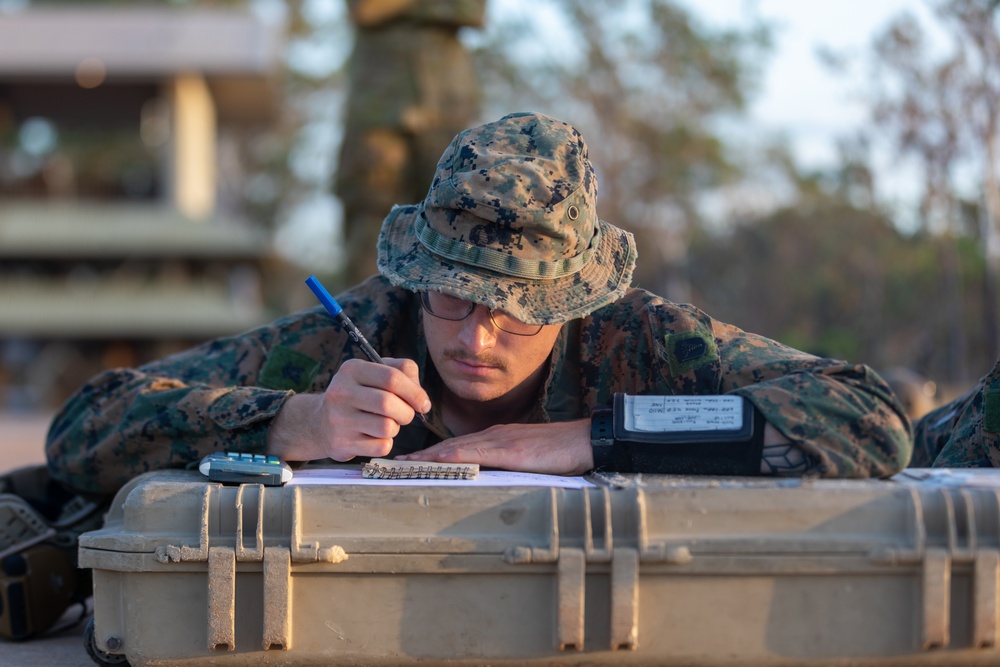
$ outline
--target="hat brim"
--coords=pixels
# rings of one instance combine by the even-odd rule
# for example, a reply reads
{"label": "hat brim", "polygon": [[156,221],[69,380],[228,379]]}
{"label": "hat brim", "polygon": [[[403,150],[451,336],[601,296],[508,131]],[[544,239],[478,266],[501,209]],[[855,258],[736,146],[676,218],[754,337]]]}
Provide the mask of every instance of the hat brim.
{"label": "hat brim", "polygon": [[419,206],[395,206],[383,222],[378,241],[378,269],[392,284],[414,291],[436,291],[505,311],[522,322],[543,325],[563,323],[586,315],[620,298],[630,285],[637,254],[633,235],[599,219],[600,241],[591,259],[577,273],[554,279],[526,279],[447,259],[429,252],[416,236],[414,223],[420,212]]}

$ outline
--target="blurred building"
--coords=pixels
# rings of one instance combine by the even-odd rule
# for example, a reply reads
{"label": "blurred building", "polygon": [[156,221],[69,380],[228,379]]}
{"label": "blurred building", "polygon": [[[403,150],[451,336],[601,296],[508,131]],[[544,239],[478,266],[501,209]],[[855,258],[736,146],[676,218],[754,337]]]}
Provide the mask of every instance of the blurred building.
{"label": "blurred building", "polygon": [[234,333],[270,320],[261,293],[261,276],[273,254],[267,230],[248,222],[240,194],[245,178],[238,155],[253,130],[273,124],[278,115],[281,29],[244,12],[113,4],[98,6],[43,5],[0,16],[0,410],[52,410],[85,380],[106,367],[138,364],[210,337]]}

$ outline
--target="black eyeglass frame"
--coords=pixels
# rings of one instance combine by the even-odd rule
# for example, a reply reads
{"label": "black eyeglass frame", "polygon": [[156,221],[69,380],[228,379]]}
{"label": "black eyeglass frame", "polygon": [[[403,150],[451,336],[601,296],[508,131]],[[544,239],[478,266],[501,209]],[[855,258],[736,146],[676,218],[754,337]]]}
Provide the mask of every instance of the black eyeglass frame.
{"label": "black eyeglass frame", "polygon": [[[468,304],[468,310],[460,317],[447,317],[434,312],[430,304],[430,292],[422,291],[419,294],[421,305],[424,311],[434,317],[448,321],[461,321],[469,317],[475,309],[477,305],[482,305],[474,302],[458,299],[449,295],[444,295],[450,298],[463,301]],[[518,322],[524,326],[529,327],[538,327],[535,331],[528,333],[513,331],[506,328],[498,322],[494,312],[498,309],[488,309],[490,314],[490,318],[495,327],[504,332],[512,335],[528,337],[536,335],[541,332],[543,325],[533,325],[525,323],[520,323],[516,318],[506,315],[513,321]]]}

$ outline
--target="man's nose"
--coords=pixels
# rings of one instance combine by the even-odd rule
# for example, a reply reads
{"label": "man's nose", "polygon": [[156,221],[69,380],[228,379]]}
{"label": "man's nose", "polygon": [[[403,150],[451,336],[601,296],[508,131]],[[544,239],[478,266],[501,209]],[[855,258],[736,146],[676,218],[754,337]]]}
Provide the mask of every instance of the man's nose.
{"label": "man's nose", "polygon": [[479,303],[463,322],[463,326],[459,334],[460,341],[474,353],[491,348],[495,345],[498,331],[489,309]]}

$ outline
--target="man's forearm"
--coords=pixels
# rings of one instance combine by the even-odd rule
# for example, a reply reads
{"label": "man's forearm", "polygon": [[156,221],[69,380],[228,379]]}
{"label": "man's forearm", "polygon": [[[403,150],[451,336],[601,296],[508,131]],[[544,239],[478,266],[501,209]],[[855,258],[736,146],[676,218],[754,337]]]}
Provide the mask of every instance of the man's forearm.
{"label": "man's forearm", "polygon": [[766,424],[765,429],[761,465],[761,474],[766,475],[799,476],[807,474],[815,467],[815,463],[807,456],[803,450],[795,445],[770,424]]}

